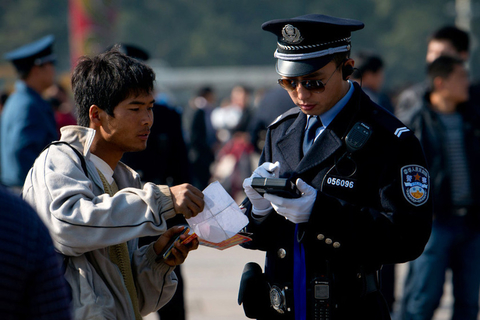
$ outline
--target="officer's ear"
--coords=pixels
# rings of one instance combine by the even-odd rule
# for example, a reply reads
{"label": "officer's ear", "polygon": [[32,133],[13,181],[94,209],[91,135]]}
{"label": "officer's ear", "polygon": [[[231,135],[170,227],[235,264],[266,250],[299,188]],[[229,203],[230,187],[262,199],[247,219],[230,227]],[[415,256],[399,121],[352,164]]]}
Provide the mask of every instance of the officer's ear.
{"label": "officer's ear", "polygon": [[352,74],[353,74],[354,70],[354,60],[350,58],[343,62],[342,71],[342,76],[343,80],[347,81]]}

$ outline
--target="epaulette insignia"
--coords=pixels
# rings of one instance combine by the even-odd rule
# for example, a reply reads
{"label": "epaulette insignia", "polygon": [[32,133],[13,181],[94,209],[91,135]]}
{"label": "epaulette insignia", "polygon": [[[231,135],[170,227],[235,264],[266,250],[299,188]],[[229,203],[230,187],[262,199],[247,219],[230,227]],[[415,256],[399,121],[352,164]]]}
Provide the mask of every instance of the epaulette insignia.
{"label": "epaulette insignia", "polygon": [[413,132],[407,127],[391,113],[383,109],[379,108],[374,111],[375,117],[377,119],[378,123],[382,125],[387,130],[400,139],[403,139],[413,135]]}
{"label": "epaulette insignia", "polygon": [[400,138],[400,137],[403,133],[408,132],[411,130],[409,129],[405,126],[402,127],[400,127],[395,130],[394,134],[398,137]]}

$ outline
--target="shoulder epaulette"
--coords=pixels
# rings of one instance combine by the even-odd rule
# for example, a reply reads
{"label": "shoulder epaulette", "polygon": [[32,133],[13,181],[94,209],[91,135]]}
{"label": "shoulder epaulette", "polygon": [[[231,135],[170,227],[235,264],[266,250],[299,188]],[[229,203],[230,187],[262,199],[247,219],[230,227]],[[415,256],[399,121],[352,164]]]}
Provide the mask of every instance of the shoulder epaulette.
{"label": "shoulder epaulette", "polygon": [[296,117],[300,112],[300,108],[298,107],[293,107],[284,113],[278,116],[268,127],[272,126],[285,120],[286,119],[291,117],[294,116]]}
{"label": "shoulder epaulette", "polygon": [[404,139],[410,136],[414,135],[414,133],[398,119],[391,113],[381,107],[374,108],[374,118],[379,125],[383,126],[386,130],[390,132],[398,138],[400,139]]}

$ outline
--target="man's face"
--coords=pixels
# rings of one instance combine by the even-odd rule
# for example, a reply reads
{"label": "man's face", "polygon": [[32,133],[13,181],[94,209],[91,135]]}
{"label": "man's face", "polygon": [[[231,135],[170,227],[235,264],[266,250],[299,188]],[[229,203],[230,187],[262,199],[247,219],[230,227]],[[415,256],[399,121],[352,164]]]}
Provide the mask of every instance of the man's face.
{"label": "man's face", "polygon": [[102,123],[99,132],[104,140],[101,147],[111,149],[108,151],[121,153],[145,150],[151,126],[153,125],[153,107],[154,99],[152,93],[135,96],[131,96],[123,101],[114,108],[114,117],[110,116],[102,110],[100,116]]}
{"label": "man's face", "polygon": [[461,53],[457,51],[455,47],[451,43],[451,42],[447,40],[431,40],[428,45],[427,53],[426,58],[426,62],[429,63],[433,62],[436,59],[441,56],[449,56],[459,58],[465,60],[469,57],[464,57],[465,53]]}
{"label": "man's face", "polygon": [[53,63],[49,62],[50,63],[45,63],[39,66],[32,67],[37,69],[35,71],[38,76],[37,78],[41,87],[45,89],[53,85],[55,81],[55,66]]}
{"label": "man's face", "polygon": [[308,115],[321,115],[330,109],[345,95],[348,90],[348,83],[342,79],[341,68],[337,68],[335,62],[331,61],[322,68],[308,75],[299,77],[282,77],[284,78],[293,79],[298,81],[305,80],[321,80],[326,86],[323,92],[310,91],[304,88],[302,85],[298,84],[295,90],[288,91],[291,98],[294,103],[299,106],[302,112]]}
{"label": "man's face", "polygon": [[455,65],[455,66],[452,72],[443,82],[443,88],[444,96],[451,101],[456,104],[462,103],[467,101],[469,97],[469,78],[468,73],[466,69],[463,65]]}

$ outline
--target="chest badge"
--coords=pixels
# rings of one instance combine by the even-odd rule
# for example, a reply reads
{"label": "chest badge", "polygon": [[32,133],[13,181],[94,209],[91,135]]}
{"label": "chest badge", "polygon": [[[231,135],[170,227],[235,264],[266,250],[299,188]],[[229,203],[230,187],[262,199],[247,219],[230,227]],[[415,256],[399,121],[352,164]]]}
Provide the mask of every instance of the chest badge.
{"label": "chest badge", "polygon": [[426,203],[429,197],[430,181],[429,173],[424,167],[416,165],[408,165],[401,168],[401,180],[403,193],[406,200],[411,204],[415,206],[420,206]]}

